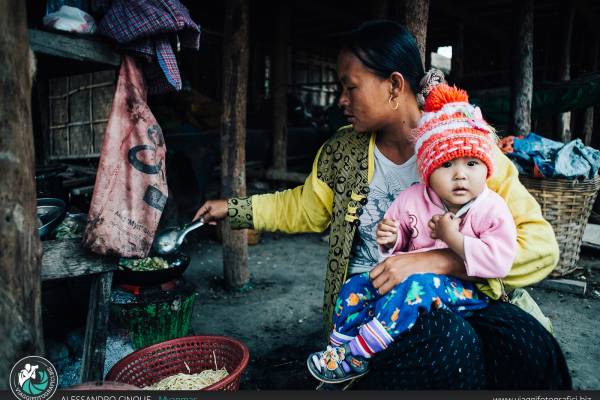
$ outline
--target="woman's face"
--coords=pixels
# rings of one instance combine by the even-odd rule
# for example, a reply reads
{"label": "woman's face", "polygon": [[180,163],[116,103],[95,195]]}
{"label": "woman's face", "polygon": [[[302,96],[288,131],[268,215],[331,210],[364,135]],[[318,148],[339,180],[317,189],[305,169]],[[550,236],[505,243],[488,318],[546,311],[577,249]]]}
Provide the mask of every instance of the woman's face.
{"label": "woman's face", "polygon": [[343,110],[344,114],[357,132],[367,132],[380,129],[389,120],[389,116],[392,109],[388,102],[391,92],[391,84],[389,80],[380,77],[365,67],[359,59],[352,53],[348,51],[342,51],[338,57],[338,75],[342,88],[342,93],[338,103]]}

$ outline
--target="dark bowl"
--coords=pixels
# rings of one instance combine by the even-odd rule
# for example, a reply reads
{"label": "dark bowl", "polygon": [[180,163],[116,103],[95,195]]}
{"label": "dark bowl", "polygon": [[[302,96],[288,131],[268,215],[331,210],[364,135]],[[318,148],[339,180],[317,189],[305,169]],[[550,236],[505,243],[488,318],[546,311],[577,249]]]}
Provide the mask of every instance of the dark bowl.
{"label": "dark bowl", "polygon": [[171,267],[166,269],[151,271],[134,271],[126,267],[121,266],[115,271],[114,276],[116,282],[125,284],[141,286],[149,286],[158,285],[180,277],[188,267],[190,263],[190,259],[187,255],[181,254],[173,254],[175,255],[160,256],[167,261]]}
{"label": "dark bowl", "polygon": [[66,214],[66,205],[63,200],[56,198],[37,198],[37,216],[42,224],[38,227],[38,231],[40,238],[45,239],[63,220]]}

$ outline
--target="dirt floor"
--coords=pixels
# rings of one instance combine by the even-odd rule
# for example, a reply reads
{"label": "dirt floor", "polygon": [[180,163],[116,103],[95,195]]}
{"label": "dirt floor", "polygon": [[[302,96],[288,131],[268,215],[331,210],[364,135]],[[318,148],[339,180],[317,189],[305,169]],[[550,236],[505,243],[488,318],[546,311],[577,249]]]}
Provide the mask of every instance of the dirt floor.
{"label": "dirt floor", "polygon": [[[243,341],[249,347],[251,359],[240,388],[251,390],[300,389],[314,389],[316,382],[308,373],[305,366],[306,355],[322,347],[324,340],[321,334],[321,309],[327,246],[321,235],[309,234],[292,236],[263,234],[261,243],[249,248],[249,267],[251,275],[251,286],[244,292],[230,292],[223,288],[221,247],[217,242],[202,240],[188,246],[187,251],[193,257],[191,266],[185,274],[186,278],[197,286],[199,296],[195,307],[192,327],[193,333],[228,335]],[[578,389],[600,389],[600,376],[597,371],[600,367],[600,321],[600,293],[596,285],[583,296],[535,288],[529,289],[542,309],[553,321],[556,336],[564,351],[572,374],[574,387]],[[600,254],[584,253],[581,263],[586,272],[586,278],[599,282],[598,276],[590,276],[590,272],[598,273],[600,266]]]}

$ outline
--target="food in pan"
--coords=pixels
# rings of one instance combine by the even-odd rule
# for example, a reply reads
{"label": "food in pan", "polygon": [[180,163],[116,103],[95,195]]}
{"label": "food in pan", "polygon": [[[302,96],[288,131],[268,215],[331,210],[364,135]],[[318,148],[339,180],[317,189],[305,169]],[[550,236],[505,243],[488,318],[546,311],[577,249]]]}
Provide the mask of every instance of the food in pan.
{"label": "food in pan", "polygon": [[145,257],[147,258],[135,259],[122,259],[119,264],[121,269],[127,268],[133,271],[153,271],[171,268],[168,262],[162,258],[158,257]]}

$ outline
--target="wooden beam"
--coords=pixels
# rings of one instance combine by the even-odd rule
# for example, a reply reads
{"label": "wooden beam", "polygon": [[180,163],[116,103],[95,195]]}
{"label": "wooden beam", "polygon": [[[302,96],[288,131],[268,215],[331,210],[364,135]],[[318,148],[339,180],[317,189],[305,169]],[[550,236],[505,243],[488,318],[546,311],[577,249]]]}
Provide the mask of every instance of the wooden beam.
{"label": "wooden beam", "polygon": [[594,6],[594,2],[590,0],[575,0],[574,2],[578,17],[583,21],[583,23],[587,29],[586,31],[586,35],[589,35],[597,39],[600,39],[600,32],[598,29],[598,22],[600,19],[600,15],[593,11]]}
{"label": "wooden beam", "polygon": [[534,286],[546,289],[554,290],[569,293],[581,295],[583,296],[586,292],[587,287],[587,283],[582,281],[573,280],[567,279],[546,279],[542,281],[534,285]]}
{"label": "wooden beam", "polygon": [[[225,25],[223,43],[223,79],[222,92],[223,110],[221,128],[221,170],[222,192],[224,197],[244,196],[246,191],[245,152],[246,128],[247,88],[249,55],[248,27],[249,9],[249,0],[225,0]],[[245,286],[249,280],[249,274],[247,262],[248,252],[246,231],[242,230],[232,231],[227,218],[222,224],[224,276],[229,287],[238,288]]]}
{"label": "wooden beam", "polygon": [[46,165],[48,159],[50,142],[49,127],[49,103],[48,99],[49,93],[49,82],[43,71],[38,71],[33,87],[32,99],[34,99],[34,104],[33,113],[38,117],[33,119],[34,141],[36,148],[35,161],[36,159],[36,166]]}
{"label": "wooden beam", "polygon": [[[559,62],[558,81],[569,81],[571,78],[571,54],[573,27],[575,12],[575,6],[573,2],[569,2],[564,6],[567,7],[565,14],[562,33],[562,44],[561,48],[562,52],[559,56]],[[569,142],[572,136],[571,129],[571,112],[568,112],[559,114],[557,124],[558,137],[565,143]]]}
{"label": "wooden beam", "polygon": [[68,278],[103,273],[116,270],[118,266],[118,259],[115,257],[110,257],[98,255],[84,248],[81,244],[81,239],[70,239],[68,240],[51,240],[42,242],[43,248],[41,277],[43,281]]}
{"label": "wooden beam", "polygon": [[287,170],[287,138],[288,134],[287,125],[288,120],[287,109],[288,108],[287,101],[288,77],[290,66],[290,58],[288,52],[288,46],[290,35],[291,16],[289,2],[283,1],[276,2],[277,15],[275,19],[274,45],[273,68],[273,88],[272,92],[273,104],[273,168],[279,170]]}
{"label": "wooden beam", "polygon": [[104,373],[104,366],[106,350],[106,342],[108,331],[108,324],[110,300],[113,272],[107,272],[96,275],[92,283],[89,298],[87,318],[80,374],[80,382],[103,381]]}
{"label": "wooden beam", "polygon": [[294,14],[302,15],[304,14],[325,16],[326,15],[335,15],[339,21],[354,21],[361,16],[354,12],[359,10],[359,8],[347,7],[338,7],[334,2],[323,2],[301,1],[291,2],[294,8],[293,10]]}
{"label": "wooden beam", "polygon": [[495,21],[481,17],[472,13],[459,3],[455,1],[438,1],[434,3],[435,10],[439,10],[453,21],[460,22],[484,35],[485,36],[504,46],[509,36],[507,33],[497,28],[497,25]]}
{"label": "wooden beam", "polygon": [[281,181],[286,182],[297,183],[301,184],[305,182],[308,174],[304,173],[292,172],[279,170],[269,169],[264,174],[265,178],[275,181]]}
{"label": "wooden beam", "polygon": [[516,135],[528,134],[531,129],[531,112],[533,88],[533,28],[534,30],[533,0],[516,0],[516,10],[517,12],[516,25],[517,34],[513,61],[515,65],[513,78],[514,82],[511,99],[512,112],[511,119],[512,132]]}
{"label": "wooden beam", "polygon": [[388,0],[371,0],[371,17],[374,19],[390,19],[390,8]]}
{"label": "wooden beam", "polygon": [[[0,198],[0,339],[0,376],[8,377],[12,366],[22,357],[44,353],[41,311],[41,288],[40,269],[41,247],[37,231],[34,149],[31,112],[32,80],[35,69],[35,61],[28,45],[26,3],[19,0],[0,1]],[[8,379],[4,378],[0,380],[0,389],[8,389]]]}
{"label": "wooden beam", "polygon": [[[591,146],[592,142],[592,138],[594,125],[594,107],[592,106],[585,109],[584,114],[583,134],[584,140],[584,144],[587,146]],[[598,64],[598,56],[600,44],[600,39],[596,36],[590,37],[592,44],[592,48],[590,52],[588,60],[587,59],[588,68],[587,68],[589,72],[597,70]]]}
{"label": "wooden beam", "polygon": [[425,52],[426,50],[427,30],[429,15],[429,0],[405,0],[404,16],[403,21],[406,27],[415,37],[423,65],[425,65],[426,56]]}
{"label": "wooden beam", "polygon": [[[284,171],[271,169],[263,169],[257,164],[263,164],[260,162],[258,162],[249,169],[247,169],[246,177],[250,178],[264,180],[277,181],[282,182],[299,183],[301,184],[305,182],[309,174],[308,173]],[[307,159],[304,157],[290,157],[293,159]],[[246,168],[256,163],[246,163]]]}
{"label": "wooden beam", "polygon": [[591,247],[595,247],[600,249],[600,224],[587,223],[583,236],[582,243]]}
{"label": "wooden beam", "polygon": [[65,34],[29,29],[29,42],[33,51],[37,53],[60,57],[80,61],[89,61],[116,66],[121,65],[121,55],[115,50],[114,46],[108,43],[89,39],[71,36]]}
{"label": "wooden beam", "polygon": [[460,86],[462,84],[464,77],[464,23],[458,23],[456,29],[456,37],[453,43],[452,51],[451,66],[451,76],[453,80],[453,83]]}

